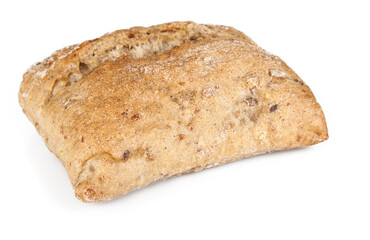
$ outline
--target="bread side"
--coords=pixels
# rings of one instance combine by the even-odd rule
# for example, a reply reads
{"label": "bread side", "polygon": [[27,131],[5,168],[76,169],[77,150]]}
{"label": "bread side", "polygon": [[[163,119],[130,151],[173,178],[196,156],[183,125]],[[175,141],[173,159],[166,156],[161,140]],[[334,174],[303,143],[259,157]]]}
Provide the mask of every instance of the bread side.
{"label": "bread side", "polygon": [[[324,115],[308,86],[279,58],[268,53],[259,47],[247,37],[234,29],[221,26],[207,26],[186,22],[165,24],[149,28],[136,28],[118,31],[94,41],[65,49],[56,53],[51,64],[41,63],[25,74],[20,93],[20,102],[26,114],[36,126],[51,151],[57,155],[67,169],[77,197],[85,202],[109,200],[158,180],[220,164],[261,153],[311,145],[326,140],[328,136]],[[138,48],[117,48],[134,37],[131,43]],[[150,39],[152,33],[156,40]]]}

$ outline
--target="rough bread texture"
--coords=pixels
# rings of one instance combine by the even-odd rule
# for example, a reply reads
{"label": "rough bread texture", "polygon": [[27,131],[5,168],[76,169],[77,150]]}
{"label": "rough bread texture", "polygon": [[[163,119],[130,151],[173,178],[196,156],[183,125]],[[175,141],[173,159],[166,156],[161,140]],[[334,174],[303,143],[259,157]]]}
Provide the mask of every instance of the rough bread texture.
{"label": "rough bread texture", "polygon": [[106,201],[147,185],[155,181],[217,165],[261,153],[312,145],[328,139],[328,134],[324,114],[308,86],[279,58],[263,50],[244,34],[230,27],[198,24],[191,22],[175,22],[145,28],[139,27],[114,32],[93,40],[59,50],[43,61],[31,67],[24,75],[19,94],[19,100],[24,112],[35,126],[49,148],[61,161],[67,170],[77,197],[86,202]]}

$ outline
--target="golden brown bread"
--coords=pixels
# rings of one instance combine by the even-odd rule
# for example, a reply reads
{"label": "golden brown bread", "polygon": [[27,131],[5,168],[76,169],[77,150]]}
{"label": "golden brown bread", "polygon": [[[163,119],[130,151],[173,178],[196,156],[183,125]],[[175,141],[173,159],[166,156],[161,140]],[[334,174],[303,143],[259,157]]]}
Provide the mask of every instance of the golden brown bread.
{"label": "golden brown bread", "polygon": [[308,86],[279,58],[263,50],[244,34],[230,27],[198,24],[191,22],[175,22],[145,28],[139,27],[119,31],[57,51],[52,56],[33,66],[25,73],[19,94],[19,100],[24,112],[33,123],[48,147],[61,161],[67,170],[77,197],[85,202],[106,201],[158,180],[217,165],[261,153],[306,146],[322,142],[328,138],[328,134],[324,114]]}

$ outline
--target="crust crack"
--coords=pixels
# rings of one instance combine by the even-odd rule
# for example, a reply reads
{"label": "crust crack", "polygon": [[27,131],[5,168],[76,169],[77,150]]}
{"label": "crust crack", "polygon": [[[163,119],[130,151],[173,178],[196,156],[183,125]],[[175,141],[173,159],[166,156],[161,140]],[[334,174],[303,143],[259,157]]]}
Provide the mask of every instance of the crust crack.
{"label": "crust crack", "polygon": [[47,103],[58,91],[74,84],[99,67],[104,61],[114,61],[125,56],[135,59],[147,58],[152,55],[160,55],[187,42],[193,42],[230,38],[235,39],[246,38],[237,31],[232,29],[228,31],[223,31],[210,25],[199,25],[192,22],[178,23],[164,24],[147,28],[133,28],[126,30],[119,30],[111,34],[106,35],[94,41],[86,41],[78,45],[74,45],[58,51],[48,58],[43,61],[40,70],[44,70],[44,75],[48,80],[55,81],[50,91],[50,95],[47,99]]}

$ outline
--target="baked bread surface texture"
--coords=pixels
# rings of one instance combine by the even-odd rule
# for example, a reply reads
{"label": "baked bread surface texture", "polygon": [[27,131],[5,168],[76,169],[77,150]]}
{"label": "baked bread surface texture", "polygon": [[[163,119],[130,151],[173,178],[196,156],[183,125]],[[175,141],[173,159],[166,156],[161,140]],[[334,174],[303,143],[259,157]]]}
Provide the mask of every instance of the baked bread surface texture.
{"label": "baked bread surface texture", "polygon": [[34,125],[48,147],[62,162],[68,173],[77,197],[86,202],[107,201],[159,180],[217,165],[257,154],[312,145],[329,139],[324,115],[312,92],[302,79],[279,58],[263,50],[244,34],[230,27],[198,24],[191,22],[175,22],[145,28],[139,27],[114,32],[93,40],[59,50],[42,62],[31,67],[24,75],[19,94],[19,100],[24,112]]}

